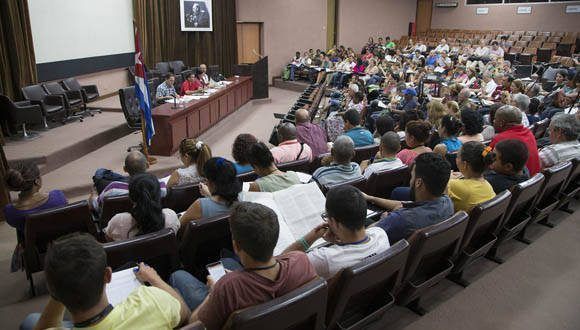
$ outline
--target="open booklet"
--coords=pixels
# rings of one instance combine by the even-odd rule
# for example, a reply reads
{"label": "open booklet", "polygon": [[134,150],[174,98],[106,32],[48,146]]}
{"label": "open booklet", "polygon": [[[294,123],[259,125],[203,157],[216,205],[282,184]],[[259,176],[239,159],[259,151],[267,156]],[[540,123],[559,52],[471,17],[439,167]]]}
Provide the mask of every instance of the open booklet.
{"label": "open booklet", "polygon": [[106,291],[107,297],[110,303],[115,306],[122,302],[137,288],[142,285],[140,281],[136,278],[133,266],[130,268],[125,270],[114,272],[112,274],[111,282],[106,285]]}
{"label": "open booklet", "polygon": [[[316,183],[311,183],[307,184],[301,184],[292,186],[286,189],[271,193],[267,192],[242,192],[240,196],[240,200],[262,204],[272,209],[277,215],[280,229],[278,241],[274,250],[274,255],[279,255],[291,244],[306,234],[312,229],[323,222],[321,216],[325,209],[325,198],[321,191]],[[312,245],[318,245],[325,240],[320,239]]]}

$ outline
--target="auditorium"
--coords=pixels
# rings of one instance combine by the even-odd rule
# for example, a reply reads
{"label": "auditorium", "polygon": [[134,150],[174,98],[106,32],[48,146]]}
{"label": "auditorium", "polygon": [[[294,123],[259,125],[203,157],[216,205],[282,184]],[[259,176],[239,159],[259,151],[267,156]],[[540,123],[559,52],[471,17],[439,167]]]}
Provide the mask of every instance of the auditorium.
{"label": "auditorium", "polygon": [[291,330],[377,329],[580,330],[580,0],[0,0],[0,329],[246,329]]}

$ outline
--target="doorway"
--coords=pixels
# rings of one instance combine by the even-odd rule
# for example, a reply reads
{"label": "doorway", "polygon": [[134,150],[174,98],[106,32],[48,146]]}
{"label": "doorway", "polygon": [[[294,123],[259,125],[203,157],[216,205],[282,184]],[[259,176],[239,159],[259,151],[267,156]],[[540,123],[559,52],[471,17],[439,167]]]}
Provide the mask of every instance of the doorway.
{"label": "doorway", "polygon": [[262,23],[255,23],[237,22],[237,34],[238,64],[247,63],[254,63],[260,59],[260,55],[262,55],[262,45],[261,41],[262,29]]}
{"label": "doorway", "polygon": [[432,12],[433,4],[433,0],[417,0],[416,23],[416,33],[418,34],[422,32],[426,32],[430,29],[431,25]]}

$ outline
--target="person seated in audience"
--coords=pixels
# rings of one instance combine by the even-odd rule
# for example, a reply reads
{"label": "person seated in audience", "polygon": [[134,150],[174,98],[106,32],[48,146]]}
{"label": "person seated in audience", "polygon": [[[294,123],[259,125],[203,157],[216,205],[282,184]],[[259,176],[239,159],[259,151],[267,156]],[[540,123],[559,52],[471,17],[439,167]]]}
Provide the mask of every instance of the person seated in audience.
{"label": "person seated in audience", "polygon": [[15,272],[21,268],[20,262],[23,257],[21,253],[23,249],[22,245],[24,241],[25,220],[27,216],[38,212],[67,205],[67,199],[61,190],[52,190],[47,193],[41,191],[42,185],[42,181],[39,168],[34,162],[30,162],[18,163],[7,171],[5,179],[5,183],[8,190],[19,192],[16,200],[4,206],[4,217],[7,223],[16,229],[18,243],[12,258],[11,271]]}
{"label": "person seated in audience", "polygon": [[526,162],[528,158],[528,150],[525,144],[519,140],[513,139],[509,139],[498,142],[494,149],[494,161],[490,166],[490,170],[484,173],[484,177],[491,185],[497,195],[505,190],[509,190],[513,186],[529,179],[529,175],[524,171]]}
{"label": "person seated in audience", "polygon": [[494,148],[497,143],[503,140],[510,139],[516,139],[522,141],[527,147],[529,155],[526,165],[531,177],[540,172],[540,163],[536,140],[532,132],[521,124],[522,118],[521,120],[522,113],[519,109],[513,106],[506,105],[499,108],[496,112],[494,117],[493,124],[496,134],[493,138],[490,144],[490,148]]}
{"label": "person seated in audience", "polygon": [[305,109],[299,109],[295,112],[296,130],[296,137],[299,143],[305,144],[309,146],[312,152],[312,157],[313,159],[320,155],[328,152],[327,137],[326,131],[318,125],[311,122],[309,112]]}
{"label": "person seated in audience", "polygon": [[[395,122],[390,115],[381,115],[374,121],[375,127],[375,132],[374,136],[376,136],[374,139],[375,144],[381,144],[381,139],[384,134],[388,132],[395,132]],[[396,132],[400,139],[404,138],[404,132]]]}
{"label": "person seated in audience", "polygon": [[329,166],[323,166],[316,169],[312,176],[311,181],[316,182],[320,185],[328,185],[356,179],[362,177],[360,168],[358,164],[352,161],[355,154],[354,143],[350,137],[345,135],[342,135],[337,138],[333,144],[331,150],[331,160]]}
{"label": "person seated in audience", "polygon": [[532,126],[536,123],[541,120],[541,118],[539,114],[541,101],[537,98],[533,97],[531,97],[527,112],[525,114],[527,118],[530,125],[531,126]]}
{"label": "person seated in audience", "polygon": [[[98,213],[100,212],[105,197],[109,197],[125,195],[129,194],[129,181],[134,175],[145,173],[149,166],[146,156],[142,153],[138,151],[131,151],[126,156],[123,169],[130,177],[123,177],[122,175],[112,172],[113,177],[124,178],[121,180],[118,179],[107,184],[100,194],[96,198],[94,192],[89,196],[89,204],[92,209]],[[160,180],[161,194],[161,198],[167,194],[166,183]],[[104,170],[100,169],[97,172]]]}
{"label": "person seated in audience", "polygon": [[564,87],[552,93],[548,99],[548,103],[541,115],[541,119],[550,118],[557,113],[562,112],[567,108],[571,108],[577,103],[580,90],[580,72],[574,73],[570,73]]}
{"label": "person seated in audience", "polygon": [[465,109],[461,111],[460,115],[463,126],[462,132],[458,139],[461,143],[465,143],[471,141],[483,142],[484,141],[482,133],[483,129],[483,119],[480,112],[477,111],[477,110]]}
{"label": "person seated in audience", "polygon": [[[44,261],[44,270],[49,297],[42,314],[35,313],[28,315],[19,328],[24,330],[41,329],[83,328],[92,329],[174,329],[187,322],[191,313],[182,297],[170,286],[162,280],[154,269],[142,263],[134,270],[138,281],[151,285],[142,285],[129,294],[127,298],[113,307],[110,303],[105,288],[112,278],[112,268],[107,266],[107,256],[102,245],[91,236],[83,233],[76,233],[59,238],[49,245]],[[63,320],[64,311],[69,311],[72,321]]]}
{"label": "person seated in audience", "polygon": [[307,251],[318,239],[322,238],[333,245],[313,248],[307,252],[308,258],[319,276],[329,280],[343,269],[354,265],[371,256],[384,253],[390,247],[388,238],[385,231],[377,227],[365,229],[365,223],[367,211],[367,203],[359,189],[348,185],[330,189],[326,195],[326,213],[322,215],[325,224],[316,227],[286,249],[285,253],[292,251]]}
{"label": "person seated in audience", "polygon": [[163,101],[172,99],[178,96],[176,92],[174,84],[175,84],[175,77],[172,73],[168,73],[164,78],[164,82],[157,86],[156,93],[156,99],[157,103],[162,103]]}
{"label": "person seated in audience", "polygon": [[293,123],[286,122],[279,125],[277,129],[277,135],[279,143],[278,145],[270,150],[274,159],[277,164],[282,163],[305,159],[311,161],[312,159],[312,150],[308,144],[299,142],[297,138],[297,130]]}
{"label": "person seated in audience", "polygon": [[132,203],[132,207],[131,211],[117,214],[108,222],[107,227],[103,230],[106,236],[109,241],[115,241],[122,240],[158,231],[164,228],[171,228],[176,234],[180,226],[180,223],[175,212],[168,208],[162,208],[161,201],[161,191],[159,183],[156,177],[151,174],[143,173],[131,177],[129,185],[129,198]]}
{"label": "person seated in audience", "polygon": [[[465,109],[473,109],[474,107],[473,103],[470,101],[471,91],[467,88],[462,88],[458,94],[457,96],[457,100],[459,107],[460,111],[461,111]],[[463,85],[458,85],[461,86]]]}
{"label": "person seated in audience", "polygon": [[167,182],[167,187],[189,184],[194,184],[201,181],[201,173],[203,173],[203,167],[207,160],[212,157],[211,150],[207,144],[198,140],[188,138],[181,140],[179,147],[179,152],[180,158],[185,167],[177,169],[171,174]]}
{"label": "person seated in audience", "polygon": [[251,146],[247,158],[259,178],[250,184],[250,191],[273,192],[284,189],[296,184],[302,183],[296,173],[292,171],[282,172],[276,166],[272,154],[266,145],[262,142],[258,142]]}
{"label": "person seated in audience", "polygon": [[429,67],[431,67],[435,66],[439,57],[439,55],[434,51],[436,50],[431,50],[425,61],[425,65]]}
{"label": "person seated in audience", "polygon": [[542,168],[547,168],[562,162],[571,160],[580,156],[580,143],[578,140],[578,136],[580,121],[572,114],[559,113],[553,116],[550,122],[549,129],[549,136],[551,144],[543,148],[539,152],[539,157]]}
{"label": "person seated in audience", "polygon": [[521,93],[513,94],[510,104],[518,108],[522,113],[522,125],[524,125],[524,127],[529,127],[530,125],[528,118],[526,114],[527,114],[530,102],[530,98],[526,95]]}
{"label": "person seated in audience", "polygon": [[462,145],[457,155],[456,164],[461,174],[454,174],[448,185],[448,194],[452,201],[456,212],[462,210],[468,212],[475,206],[494,197],[495,193],[489,182],[484,179],[483,174],[493,161],[493,155],[490,153],[492,148],[486,147],[481,142],[471,141]]}
{"label": "person seated in audience", "polygon": [[461,147],[462,143],[458,138],[459,133],[460,133],[463,126],[460,120],[454,116],[450,115],[445,115],[441,120],[441,126],[438,131],[441,138],[438,145],[435,146],[434,151],[444,156],[445,154],[450,153],[454,153],[458,151]]}
{"label": "person seated in audience", "polygon": [[237,175],[244,174],[253,171],[253,167],[249,164],[248,157],[249,151],[252,145],[258,142],[255,136],[248,134],[239,134],[234,141],[232,148],[232,156],[235,161],[233,164],[236,170]]}
{"label": "person seated in audience", "polygon": [[472,60],[468,60],[467,65],[469,67],[474,69],[479,68],[480,71],[484,71],[483,70],[485,66],[484,61],[488,61],[490,54],[490,50],[486,45],[486,41],[482,39],[479,43],[478,47],[474,50]]}
{"label": "person seated in audience", "polygon": [[437,53],[441,53],[443,52],[448,53],[450,49],[449,50],[449,45],[447,44],[446,39],[441,39],[440,43],[437,45],[434,51]]}
{"label": "person seated in audience", "polygon": [[364,175],[367,179],[375,172],[397,168],[404,165],[397,155],[401,148],[399,135],[393,131],[387,132],[381,137],[379,151],[375,157],[364,161],[361,164],[361,169]]}
{"label": "person seated in audience", "polygon": [[499,46],[498,42],[494,40],[493,42],[492,40],[491,46],[492,46],[489,52],[489,55],[492,59],[495,58],[503,59],[504,57],[504,50],[503,48]]}
{"label": "person seated in audience", "polygon": [[449,101],[444,104],[447,109],[447,113],[454,116],[459,117],[460,112],[459,105],[456,101]]}
{"label": "person seated in audience", "polygon": [[452,200],[444,193],[450,178],[451,168],[448,162],[441,156],[431,152],[418,155],[411,169],[410,194],[411,203],[385,199],[364,194],[367,201],[389,211],[374,225],[386,231],[391,246],[402,239],[406,239],[416,230],[436,224],[450,218],[454,213]]}
{"label": "person seated in audience", "polygon": [[181,90],[180,94],[183,96],[184,95],[189,95],[194,94],[194,92],[202,88],[202,84],[199,79],[198,79],[194,73],[191,72],[187,74],[186,79],[182,84],[181,86]]}
{"label": "person seated in audience", "polygon": [[510,86],[510,90],[512,94],[525,93],[525,90],[522,82],[520,79],[516,79],[512,81]]}
{"label": "person seated in audience", "polygon": [[384,48],[388,50],[390,49],[394,49],[396,48],[396,44],[392,41],[391,40],[389,36],[388,35],[385,39],[385,43]]}
{"label": "person seated in audience", "polygon": [[428,122],[420,120],[415,120],[407,123],[405,129],[405,140],[407,148],[400,151],[396,156],[406,165],[411,165],[418,155],[428,152],[433,152],[430,148],[425,146],[425,144],[429,139],[431,132],[431,126]]}
{"label": "person seated in audience", "polygon": [[493,78],[492,80],[492,76],[490,72],[484,72],[482,76],[483,83],[478,94],[479,97],[485,99],[489,99],[491,98],[493,93],[496,89],[498,85],[497,84]]}
{"label": "person seated in audience", "polygon": [[296,50],[295,55],[291,60],[290,63],[290,68],[289,79],[290,81],[294,81],[295,79],[295,70],[299,68],[302,64],[301,58],[301,54],[298,50],[297,52]]}
{"label": "person seated in audience", "polygon": [[362,114],[364,109],[365,109],[365,96],[363,92],[358,91],[354,93],[352,97],[347,106],[347,109],[353,109],[357,110],[360,114]]}
{"label": "person seated in audience", "polygon": [[368,130],[360,125],[361,119],[361,115],[356,109],[352,109],[345,112],[343,116],[344,118],[344,135],[350,137],[354,143],[354,147],[361,147],[374,144],[373,134]]}
{"label": "person seated in audience", "polygon": [[278,240],[279,232],[279,225],[276,213],[269,208],[260,204],[247,202],[241,202],[234,205],[229,219],[229,223],[234,251],[240,260],[240,265],[235,262],[222,262],[231,269],[216,282],[211,276],[207,276],[207,285],[181,269],[170,276],[170,283],[183,297],[192,312],[189,323],[201,323],[208,329],[221,329],[231,314],[235,311],[270,301],[275,297],[280,297],[317,278],[316,272],[305,253],[296,251],[273,257],[273,252]]}
{"label": "person seated in audience", "polygon": [[236,176],[236,171],[233,163],[220,157],[210,159],[204,164],[203,175],[207,181],[200,183],[200,192],[203,197],[196,200],[186,211],[180,218],[181,225],[186,225],[188,221],[220,216],[229,213],[231,207],[238,199],[238,195],[242,190],[242,183]]}

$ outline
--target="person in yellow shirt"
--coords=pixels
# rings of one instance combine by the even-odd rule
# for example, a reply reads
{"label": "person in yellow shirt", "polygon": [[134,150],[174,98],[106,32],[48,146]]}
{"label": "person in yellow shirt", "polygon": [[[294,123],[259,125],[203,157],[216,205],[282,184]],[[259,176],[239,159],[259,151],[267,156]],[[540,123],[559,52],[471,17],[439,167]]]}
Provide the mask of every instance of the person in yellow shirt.
{"label": "person in yellow shirt", "polygon": [[[105,289],[106,285],[112,279],[112,269],[106,265],[107,256],[101,244],[88,234],[73,234],[56,240],[48,250],[45,260],[45,275],[50,298],[42,314],[30,314],[21,325],[20,329],[75,329],[79,328],[95,330],[100,329],[173,329],[189,320],[190,311],[179,293],[161,279],[153,268],[141,263],[135,275],[143,283],[148,282],[150,286],[142,285],[129,294],[127,298],[115,306],[110,305]],[[63,320],[65,308],[71,313],[72,322]]]}
{"label": "person in yellow shirt", "polygon": [[479,142],[472,141],[464,143],[457,155],[456,162],[457,166],[461,173],[452,175],[453,179],[450,180],[448,186],[448,194],[454,205],[455,212],[462,210],[468,212],[475,206],[481,203],[491,199],[495,196],[495,192],[489,182],[483,177],[483,173],[493,161],[493,155],[490,153],[491,149]]}

